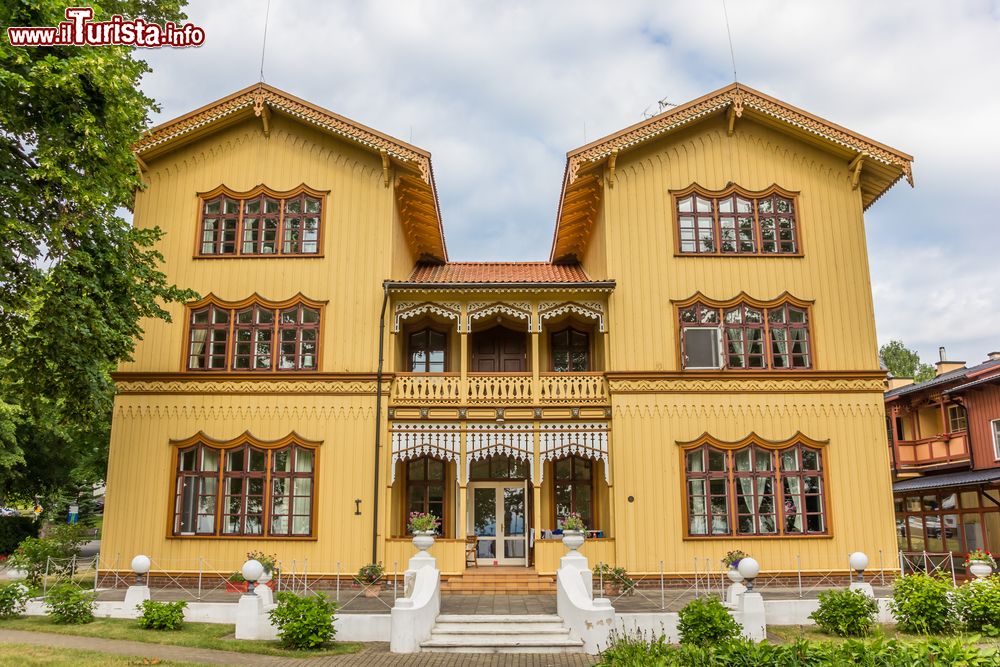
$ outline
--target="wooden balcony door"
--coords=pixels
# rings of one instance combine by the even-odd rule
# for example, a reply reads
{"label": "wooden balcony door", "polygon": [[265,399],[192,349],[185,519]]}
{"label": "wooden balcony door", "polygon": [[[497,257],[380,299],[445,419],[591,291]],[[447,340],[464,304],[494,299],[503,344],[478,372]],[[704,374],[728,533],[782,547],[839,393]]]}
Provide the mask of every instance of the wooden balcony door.
{"label": "wooden balcony door", "polygon": [[493,373],[518,373],[527,371],[526,350],[526,333],[515,331],[502,326],[497,326],[490,329],[472,334],[472,361],[471,368],[472,372]]}

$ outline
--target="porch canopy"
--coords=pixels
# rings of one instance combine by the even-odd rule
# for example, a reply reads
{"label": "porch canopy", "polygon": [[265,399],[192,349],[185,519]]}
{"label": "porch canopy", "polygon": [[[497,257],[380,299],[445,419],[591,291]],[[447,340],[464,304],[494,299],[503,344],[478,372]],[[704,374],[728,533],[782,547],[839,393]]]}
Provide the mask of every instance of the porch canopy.
{"label": "porch canopy", "polygon": [[969,486],[980,486],[990,484],[1000,480],[1000,469],[991,469],[987,470],[976,470],[921,477],[899,481],[893,484],[893,493],[951,488]]}

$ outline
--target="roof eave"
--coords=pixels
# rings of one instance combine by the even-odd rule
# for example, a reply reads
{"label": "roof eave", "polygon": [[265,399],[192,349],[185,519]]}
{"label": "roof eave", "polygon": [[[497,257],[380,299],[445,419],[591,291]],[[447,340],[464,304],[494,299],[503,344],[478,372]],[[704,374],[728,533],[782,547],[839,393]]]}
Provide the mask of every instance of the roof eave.
{"label": "roof eave", "polygon": [[478,290],[482,291],[493,290],[527,289],[538,290],[573,290],[596,291],[612,291],[616,285],[614,280],[608,281],[570,282],[453,282],[429,283],[402,281],[386,281],[382,284],[389,291],[445,291]]}

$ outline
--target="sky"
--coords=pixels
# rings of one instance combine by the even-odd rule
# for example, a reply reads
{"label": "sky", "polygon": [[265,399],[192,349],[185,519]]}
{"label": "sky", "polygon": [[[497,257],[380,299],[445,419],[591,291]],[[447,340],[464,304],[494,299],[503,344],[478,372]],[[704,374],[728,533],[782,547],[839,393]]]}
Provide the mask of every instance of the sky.
{"label": "sky", "polygon": [[[547,260],[567,151],[643,119],[662,99],[678,105],[732,82],[733,72],[722,1],[460,0],[341,0],[335,2],[271,0],[264,63],[265,82],[432,152],[450,260]],[[726,0],[739,81],[914,156],[915,189],[902,182],[867,211],[866,226],[879,342],[899,339],[919,351],[924,362],[938,361],[938,346],[946,346],[949,359],[979,363],[1000,344],[1000,170],[1000,0]],[[258,81],[267,0],[190,0],[187,19],[207,31],[202,48],[153,50],[142,54],[153,68],[142,88],[163,106],[154,123],[173,118]]]}

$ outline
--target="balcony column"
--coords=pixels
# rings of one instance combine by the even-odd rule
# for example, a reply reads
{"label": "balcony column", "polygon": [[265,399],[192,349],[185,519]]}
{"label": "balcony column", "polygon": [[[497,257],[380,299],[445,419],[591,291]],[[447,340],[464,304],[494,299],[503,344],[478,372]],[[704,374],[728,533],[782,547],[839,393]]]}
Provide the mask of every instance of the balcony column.
{"label": "balcony column", "polygon": [[458,519],[457,524],[456,539],[464,540],[467,536],[467,527],[468,523],[467,512],[467,485],[468,471],[466,468],[466,458],[467,446],[466,435],[463,422],[460,434],[460,448],[459,459],[456,463],[457,474],[458,478],[458,491],[456,501]]}
{"label": "balcony column", "polygon": [[950,425],[947,414],[947,410],[945,405],[945,401],[941,399],[939,404],[941,417],[942,430],[941,432],[945,434],[950,434]]}
{"label": "balcony column", "polygon": [[[460,379],[459,394],[460,398],[459,402],[464,405],[468,403],[469,394],[468,373],[469,358],[468,349],[468,332],[469,324],[467,316],[467,304],[462,303],[460,309],[459,321],[458,325],[460,342],[460,354],[459,365]],[[464,444],[464,435],[462,443]]]}
{"label": "balcony column", "polygon": [[[531,337],[531,360],[532,382],[532,399],[534,404],[540,404],[540,354],[539,343],[541,323],[539,318],[537,302],[531,305],[532,314],[528,324]],[[537,438],[536,440],[536,455],[537,453]]]}
{"label": "balcony column", "polygon": [[535,537],[536,545],[541,536],[541,486],[539,482],[542,476],[542,470],[541,466],[545,464],[540,458],[540,445],[539,422],[534,422],[533,439],[534,480],[532,479],[532,527],[535,532]]}

